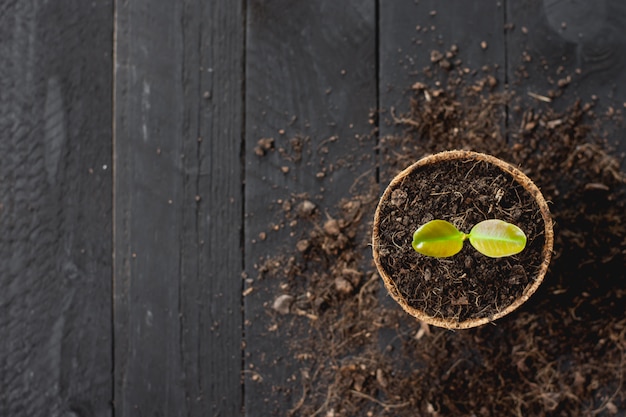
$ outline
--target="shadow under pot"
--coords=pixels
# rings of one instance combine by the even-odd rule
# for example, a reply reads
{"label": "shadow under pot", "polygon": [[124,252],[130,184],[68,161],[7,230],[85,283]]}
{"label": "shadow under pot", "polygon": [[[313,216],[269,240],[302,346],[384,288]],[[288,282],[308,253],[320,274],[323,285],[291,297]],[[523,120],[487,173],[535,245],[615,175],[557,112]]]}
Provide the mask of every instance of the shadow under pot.
{"label": "shadow under pot", "polygon": [[[552,220],[546,202],[537,186],[517,168],[493,156],[469,151],[447,151],[423,158],[398,174],[391,182],[380,199],[375,215],[373,230],[373,256],[378,270],[390,295],[411,315],[429,324],[450,329],[470,328],[491,322],[512,312],[529,299],[541,284],[549,266],[553,245]],[[437,248],[458,245],[449,253],[422,254],[413,247],[423,237],[427,244]],[[498,245],[519,245],[512,253],[499,253]],[[519,237],[509,238],[510,229],[524,235],[521,244]],[[435,236],[443,224],[445,237]],[[493,227],[505,225],[504,232]],[[441,244],[440,238],[446,240],[446,245]]]}

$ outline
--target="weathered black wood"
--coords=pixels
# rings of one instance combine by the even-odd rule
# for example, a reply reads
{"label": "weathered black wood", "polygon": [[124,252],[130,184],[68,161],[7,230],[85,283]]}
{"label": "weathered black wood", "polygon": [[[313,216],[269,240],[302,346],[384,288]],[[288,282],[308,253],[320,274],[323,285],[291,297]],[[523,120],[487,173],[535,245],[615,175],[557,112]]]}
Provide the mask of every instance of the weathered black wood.
{"label": "weathered black wood", "polygon": [[[462,0],[454,0],[443,3],[437,0],[419,1],[404,0],[380,4],[380,75],[379,80],[381,117],[380,136],[399,134],[407,126],[394,126],[391,112],[400,115],[408,110],[411,96],[416,93],[410,89],[414,83],[420,82],[437,89],[435,82],[440,81],[444,87],[449,72],[432,62],[431,53],[435,51],[443,55],[454,46],[458,51],[450,60],[452,77],[458,77],[458,71],[465,71],[467,79],[484,77],[483,68],[498,79],[497,90],[503,90],[506,82],[505,12],[504,6],[501,1],[466,2]],[[384,189],[395,173],[382,166],[380,181]]]}
{"label": "weathered black wood", "polygon": [[227,1],[206,3],[198,1],[145,3],[119,1],[116,6],[115,115],[115,186],[114,190],[115,236],[115,411],[118,416],[155,415],[236,415],[241,410],[241,277],[240,225],[242,213],[240,156],[242,123],[243,17],[240,3]]}
{"label": "weathered black wood", "polygon": [[[477,73],[477,78],[483,77],[482,68],[488,66],[490,73],[500,81],[496,89],[503,90],[505,82],[505,39],[504,35],[505,13],[504,7],[499,0],[475,2],[457,0],[444,2],[433,0],[416,2],[405,0],[404,1],[382,2],[380,6],[380,74],[379,79],[381,118],[380,129],[381,137],[401,134],[408,126],[394,126],[391,113],[392,108],[398,115],[408,110],[411,96],[415,93],[410,87],[417,81],[436,89],[434,83],[439,79],[445,86],[447,73],[445,69],[438,69],[431,59],[431,51],[437,51],[444,54],[455,44],[459,51],[451,61],[452,71],[469,70],[468,78]],[[402,342],[396,336],[396,330],[383,329],[379,337],[381,348]],[[383,161],[380,171],[381,192],[389,183],[396,172],[385,166]],[[379,301],[389,309],[401,309],[384,289],[379,293]]]}
{"label": "weathered black wood", "polygon": [[182,210],[184,206],[182,173],[183,141],[182,43],[180,21],[181,5],[177,3],[151,5],[143,3],[116,2],[114,123],[114,279],[115,379],[114,405],[116,416],[147,415],[182,415],[187,412],[183,384],[180,303],[181,299],[180,280]]}
{"label": "weathered black wood", "polygon": [[[255,268],[263,259],[293,252],[294,240],[289,237],[290,227],[282,223],[279,199],[288,200],[293,193],[307,193],[309,198],[317,204],[322,216],[326,209],[331,213],[339,199],[348,196],[350,187],[362,173],[374,176],[373,158],[352,169],[341,169],[325,172],[323,177],[315,175],[321,171],[319,148],[324,140],[330,149],[324,160],[324,167],[342,160],[349,161],[358,158],[355,134],[363,135],[369,133],[368,112],[376,107],[376,30],[374,1],[327,1],[309,2],[249,0],[247,8],[246,80],[246,174],[245,265],[249,280],[245,300],[245,411],[248,416],[287,415],[302,395],[302,383],[297,361],[287,347],[299,339],[305,341],[305,335],[289,333],[287,328],[271,328],[273,320],[272,302],[280,293],[278,280],[258,280]],[[281,156],[277,149],[283,147],[288,154],[294,152],[289,140],[299,136],[305,140],[301,159],[290,160]],[[275,138],[275,149],[264,156],[256,156],[254,150],[260,138]],[[331,136],[337,136],[337,140],[327,141]],[[281,167],[286,167],[290,170],[284,174]],[[373,142],[369,152],[373,157]]]}
{"label": "weathered black wood", "polygon": [[[626,3],[618,0],[601,0],[594,2],[543,0],[506,1],[508,22],[514,23],[514,28],[507,33],[508,53],[508,79],[521,96],[531,101],[528,93],[550,98],[556,95],[549,105],[557,109],[563,109],[572,103],[575,97],[589,103],[595,95],[601,113],[612,107],[618,111],[626,101],[626,58],[623,52],[626,48],[626,37],[623,32],[626,21]],[[612,137],[622,151],[626,151],[626,141],[618,136]]]}
{"label": "weathered black wood", "polygon": [[88,2],[78,1],[48,2],[28,1],[4,2],[0,9],[0,173],[0,391],[0,416],[110,416],[112,396],[111,289],[111,64],[112,2],[107,0]]}
{"label": "weathered black wood", "polygon": [[[287,347],[290,338],[302,338],[273,327],[271,303],[279,293],[279,281],[257,280],[255,266],[268,257],[284,253],[293,229],[282,224],[277,201],[304,192],[323,210],[331,210],[361,174],[374,176],[373,160],[316,176],[323,166],[353,161],[368,149],[355,146],[354,136],[368,132],[368,111],[374,108],[406,108],[409,88],[430,64],[430,52],[457,45],[462,65],[472,70],[497,64],[496,75],[503,87],[505,80],[522,95],[529,92],[546,96],[565,78],[565,96],[598,97],[601,103],[619,108],[626,99],[624,61],[626,6],[619,0],[588,2],[536,0],[473,2],[428,0],[379,2],[378,23],[375,0],[297,2],[285,0],[138,2],[104,0],[55,2],[25,0],[0,6],[0,260],[0,415],[161,416],[239,415],[244,402],[247,416],[286,415],[302,395],[297,362]],[[258,139],[272,137],[290,153],[289,139],[301,136],[312,151],[293,161],[275,150],[260,158],[254,151]],[[241,270],[245,262],[248,280],[243,314]],[[334,135],[329,154],[321,157],[317,146]],[[383,121],[381,135],[398,132]],[[246,355],[242,375],[242,330]],[[383,166],[381,187],[390,180]],[[376,56],[376,24],[380,51]],[[556,99],[555,108],[569,101]]]}
{"label": "weathered black wood", "polygon": [[185,388],[190,416],[240,416],[243,401],[241,376],[242,358],[242,286],[243,254],[242,250],[243,206],[243,169],[241,155],[243,145],[244,27],[243,2],[230,0],[210,1],[185,1],[183,13],[184,86],[185,108],[183,167],[185,175],[181,288],[183,323],[183,369],[185,373]]}
{"label": "weathered black wood", "polygon": [[[480,71],[483,66],[488,66],[494,75],[500,79],[500,87],[504,85],[505,63],[504,15],[504,5],[499,1],[466,2],[462,0],[453,0],[444,2],[433,0],[415,2],[408,0],[401,1],[382,2],[380,6],[380,82],[381,109],[389,111],[393,106],[401,111],[408,108],[410,87],[417,81],[433,84],[434,80],[424,75],[424,68],[432,68],[436,79],[445,80],[445,70],[435,71],[431,58],[431,51],[437,51],[444,54],[455,44],[458,48],[458,54],[450,60],[452,64],[459,59],[462,65],[453,67],[453,71],[464,68],[474,71]],[[386,134],[387,130],[381,130],[381,135]],[[380,126],[384,129],[384,123]]]}

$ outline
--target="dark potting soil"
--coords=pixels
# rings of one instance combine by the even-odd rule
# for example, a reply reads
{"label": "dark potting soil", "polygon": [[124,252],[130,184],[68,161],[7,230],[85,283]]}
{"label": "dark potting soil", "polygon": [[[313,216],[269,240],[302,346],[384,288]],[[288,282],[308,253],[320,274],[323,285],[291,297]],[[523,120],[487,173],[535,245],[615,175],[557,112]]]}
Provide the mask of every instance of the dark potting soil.
{"label": "dark potting soil", "polygon": [[[544,244],[544,223],[537,203],[531,194],[508,173],[488,162],[471,160],[454,160],[418,167],[391,189],[387,199],[380,201],[379,251],[381,264],[408,305],[433,317],[444,318],[459,322],[470,319],[489,318],[505,309],[521,296],[537,277],[542,263],[542,252]],[[527,247],[516,256],[501,258],[490,258],[478,253],[467,241],[461,252],[455,256],[439,259],[419,254],[413,250],[411,244],[413,233],[419,226],[433,219],[447,220],[466,233],[477,223],[493,217],[517,225],[527,235]]]}

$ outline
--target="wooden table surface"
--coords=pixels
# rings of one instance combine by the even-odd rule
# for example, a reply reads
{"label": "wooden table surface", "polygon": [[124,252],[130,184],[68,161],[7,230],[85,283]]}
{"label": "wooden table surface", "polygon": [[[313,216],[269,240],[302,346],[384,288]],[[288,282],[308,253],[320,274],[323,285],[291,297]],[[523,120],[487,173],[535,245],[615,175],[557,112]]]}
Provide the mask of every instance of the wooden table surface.
{"label": "wooden table surface", "polygon": [[[407,106],[406,94],[430,60],[430,51],[457,45],[464,65],[475,70],[490,65],[503,87],[518,76],[520,65],[563,67],[566,74],[580,70],[567,93],[624,103],[626,3],[621,0],[576,1],[572,0],[315,0],[53,1],[27,0],[0,3],[0,344],[0,416],[284,416],[298,398],[285,397],[273,387],[288,384],[293,371],[284,339],[267,331],[276,282],[255,280],[257,262],[280,251],[288,231],[280,229],[261,243],[257,237],[277,220],[275,202],[293,193],[324,194],[325,204],[334,205],[358,176],[377,176],[376,143],[390,127],[380,122],[378,135],[370,135],[369,111]],[[318,175],[317,159],[307,156],[289,163],[289,176],[279,170],[284,163],[277,154],[260,159],[254,152],[260,138],[307,137],[312,147],[334,136],[336,140],[324,164],[345,163],[355,159],[355,140],[365,141],[359,165]],[[558,78],[531,75],[513,87],[522,92],[545,93]],[[545,61],[523,62],[525,50]]]}

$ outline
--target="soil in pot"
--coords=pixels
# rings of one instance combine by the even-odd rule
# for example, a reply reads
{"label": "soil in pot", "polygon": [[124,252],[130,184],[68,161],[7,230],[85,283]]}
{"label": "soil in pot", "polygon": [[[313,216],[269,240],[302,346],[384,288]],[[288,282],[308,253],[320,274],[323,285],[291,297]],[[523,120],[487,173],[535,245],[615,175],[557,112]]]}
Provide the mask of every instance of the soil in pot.
{"label": "soil in pot", "polygon": [[[462,151],[442,153],[431,159],[436,163],[418,163],[399,174],[390,185],[381,199],[377,212],[374,229],[374,252],[378,267],[392,296],[411,314],[432,324],[454,328],[472,327],[500,317],[520,305],[537,287],[545,272],[545,225],[540,206],[534,196],[508,172],[489,162],[472,158],[476,154]],[[411,246],[413,232],[421,225],[433,219],[447,220],[466,233],[477,223],[490,218],[497,218],[516,225],[524,231],[528,239],[526,248],[515,256],[503,258],[490,258],[478,252],[467,243],[455,257],[437,258],[417,254]]]}

